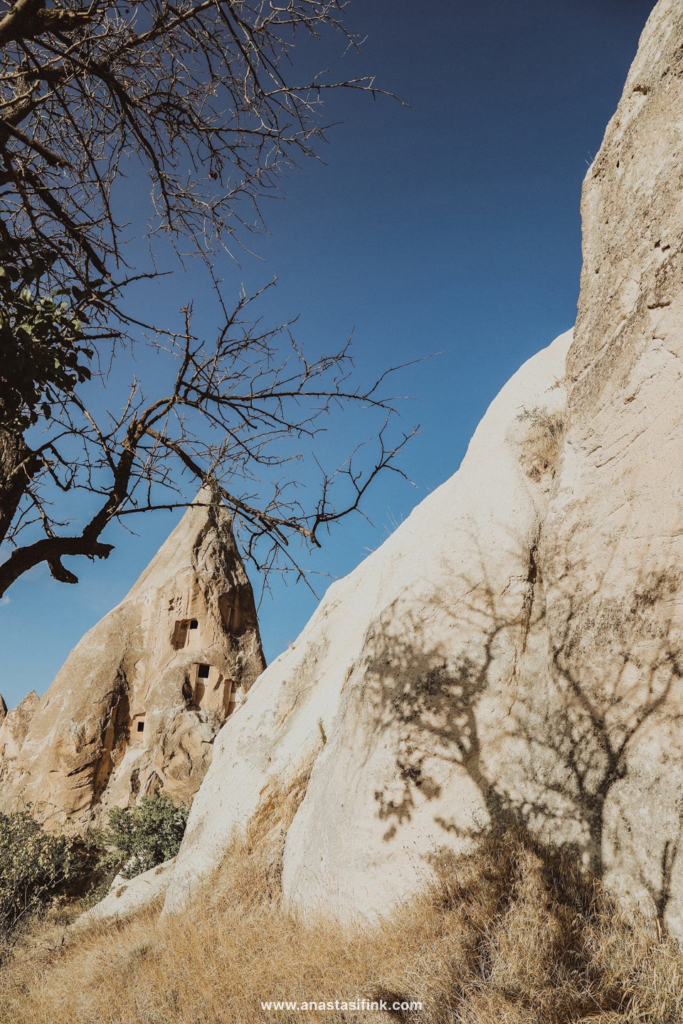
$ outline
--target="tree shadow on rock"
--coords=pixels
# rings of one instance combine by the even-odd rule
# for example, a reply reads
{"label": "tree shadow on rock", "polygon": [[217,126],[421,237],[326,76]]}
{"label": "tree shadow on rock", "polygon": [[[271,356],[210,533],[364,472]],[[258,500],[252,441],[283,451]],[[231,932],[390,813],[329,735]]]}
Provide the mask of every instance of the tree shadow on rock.
{"label": "tree shadow on rock", "polygon": [[[547,593],[532,550],[528,578],[520,582],[515,602],[495,591],[483,570],[479,580],[460,579],[455,595],[433,592],[427,604],[408,595],[385,611],[368,636],[362,702],[370,708],[375,739],[389,744],[395,753],[395,777],[375,789],[378,817],[387,824],[384,839],[390,843],[427,803],[433,805],[433,821],[453,840],[470,840],[496,829],[513,827],[573,853],[589,871],[601,878],[613,865],[624,864],[651,897],[658,917],[663,918],[671,899],[683,825],[683,811],[656,813],[672,822],[635,844],[628,816],[656,790],[660,803],[676,802],[667,781],[667,766],[681,745],[682,712],[678,693],[683,672],[683,654],[675,625],[677,575],[664,571],[643,572],[627,596],[602,595],[599,582],[588,600],[565,593]],[[453,801],[453,778],[462,779],[465,809]],[[562,616],[549,628],[548,605],[561,599]]]}

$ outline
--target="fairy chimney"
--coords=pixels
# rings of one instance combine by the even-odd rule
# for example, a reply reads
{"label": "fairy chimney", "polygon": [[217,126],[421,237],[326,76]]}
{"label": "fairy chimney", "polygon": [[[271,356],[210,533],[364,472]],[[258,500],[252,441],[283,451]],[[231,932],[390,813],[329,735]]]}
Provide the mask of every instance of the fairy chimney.
{"label": "fairy chimney", "polygon": [[163,793],[187,803],[193,798],[210,764],[215,736],[227,718],[236,712],[253,682],[265,667],[252,589],[234,539],[229,513],[204,489],[124,599],[79,641],[41,701],[33,692],[0,724],[0,810],[29,805],[49,827],[84,828],[112,806],[128,806],[142,796]]}

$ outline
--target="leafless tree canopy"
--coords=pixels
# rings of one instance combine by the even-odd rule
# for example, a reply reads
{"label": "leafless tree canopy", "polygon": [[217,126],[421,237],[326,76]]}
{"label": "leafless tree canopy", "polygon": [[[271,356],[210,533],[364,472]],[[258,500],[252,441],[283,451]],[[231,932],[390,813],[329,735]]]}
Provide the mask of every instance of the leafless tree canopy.
{"label": "leafless tree canopy", "polygon": [[[330,30],[340,33],[343,46],[356,44],[341,22],[344,0],[98,0],[41,6],[42,0],[2,0],[0,22],[0,263],[31,274],[29,291],[15,306],[32,305],[32,323],[41,320],[40,295],[60,284],[66,297],[60,316],[83,351],[93,350],[93,381],[64,389],[46,384],[41,421],[22,433],[2,418],[12,370],[0,368],[0,539],[13,549],[0,568],[0,595],[29,568],[44,561],[58,581],[77,581],[61,559],[67,556],[107,557],[112,546],[101,538],[109,522],[143,511],[185,505],[203,482],[232,510],[248,556],[261,568],[296,566],[287,546],[292,534],[316,544],[321,528],[358,507],[369,483],[392,462],[407,438],[389,443],[383,427],[376,434],[376,456],[359,464],[357,453],[338,470],[320,469],[320,492],[313,502],[298,500],[295,466],[306,450],[315,459],[313,444],[327,414],[342,406],[376,409],[384,422],[394,409],[381,379],[362,385],[355,382],[349,348],[309,361],[291,336],[291,324],[269,329],[250,311],[255,297],[242,292],[234,309],[219,287],[220,256],[261,225],[261,200],[278,189],[281,172],[314,154],[324,131],[320,103],[326,89],[342,88],[378,92],[371,78],[336,80],[325,73],[299,80],[294,48]],[[184,308],[184,326],[142,323],[131,311],[128,288],[141,277],[155,277],[169,254],[169,239],[180,259],[199,256],[222,312],[211,337],[195,335],[191,305]],[[139,178],[141,166],[150,176],[149,265],[141,268],[128,243],[138,230],[127,222],[126,174]],[[135,381],[132,357],[142,346],[153,347],[153,378]],[[122,359],[131,385],[124,395],[120,385]],[[31,338],[23,346],[29,360],[35,352]],[[68,358],[70,341],[61,345],[60,357]],[[110,385],[112,360],[119,385]],[[344,500],[335,495],[343,477]]]}
{"label": "leafless tree canopy", "polygon": [[182,251],[206,251],[231,243],[242,224],[249,229],[260,198],[276,189],[281,169],[313,154],[323,131],[319,107],[323,91],[340,86],[375,91],[371,78],[336,82],[324,74],[299,82],[290,56],[301,38],[332,29],[345,33],[340,18],[344,0],[180,0],[97,0],[44,7],[41,0],[4,1],[5,14],[0,21],[0,171],[3,241],[26,256],[43,246],[59,256],[59,271],[86,283],[123,267],[126,230],[117,213],[121,176],[139,161],[149,173],[153,207],[149,228],[152,235],[170,236]]}
{"label": "leafless tree canopy", "polygon": [[[404,474],[393,462],[411,435],[407,434],[391,445],[385,441],[386,423],[395,407],[383,390],[386,375],[364,387],[354,384],[348,346],[338,353],[308,362],[285,325],[270,330],[248,316],[248,306],[260,296],[242,296],[214,343],[208,344],[192,335],[191,310],[185,310],[186,332],[156,340],[160,367],[175,367],[166,388],[163,371],[151,394],[134,382],[121,413],[96,416],[75,391],[64,395],[38,445],[11,452],[16,461],[8,483],[19,479],[21,494],[12,514],[6,516],[5,537],[16,549],[0,567],[0,594],[33,565],[46,561],[56,580],[77,583],[77,578],[60,560],[65,556],[80,555],[107,558],[112,548],[99,539],[108,523],[135,513],[187,506],[186,492],[209,483],[215,497],[231,509],[247,556],[260,569],[285,568],[304,576],[288,548],[293,535],[317,545],[320,530],[358,508],[369,485],[384,469]],[[377,411],[385,417],[371,458],[358,465],[359,451],[331,474],[319,465],[319,497],[311,507],[297,500],[297,467],[323,428],[326,416],[347,405]],[[62,535],[69,522],[59,517],[64,498],[77,505],[79,491],[102,502],[85,528],[78,535]],[[22,544],[24,533],[32,536],[39,526],[43,537]],[[345,495],[341,504],[336,495],[339,482]]]}

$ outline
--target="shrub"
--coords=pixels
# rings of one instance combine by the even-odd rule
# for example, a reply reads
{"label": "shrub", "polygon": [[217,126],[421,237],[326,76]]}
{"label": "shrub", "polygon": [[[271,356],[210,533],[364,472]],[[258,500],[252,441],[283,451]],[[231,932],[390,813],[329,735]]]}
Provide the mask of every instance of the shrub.
{"label": "shrub", "polygon": [[32,817],[28,810],[6,814],[0,813],[0,933],[8,933],[24,918],[49,905],[82,868],[81,857],[74,842],[64,836],[48,834]]}
{"label": "shrub", "polygon": [[102,831],[100,840],[106,848],[103,860],[113,867],[120,868],[124,878],[131,878],[174,857],[179,849],[185,830],[190,807],[176,803],[165,795],[144,798],[133,808],[113,808],[109,814],[107,825]]}
{"label": "shrub", "polygon": [[541,480],[546,474],[554,475],[560,457],[565,430],[564,413],[537,407],[523,409],[516,419],[528,427],[525,435],[519,444],[520,450],[520,459],[528,476],[537,481]]}

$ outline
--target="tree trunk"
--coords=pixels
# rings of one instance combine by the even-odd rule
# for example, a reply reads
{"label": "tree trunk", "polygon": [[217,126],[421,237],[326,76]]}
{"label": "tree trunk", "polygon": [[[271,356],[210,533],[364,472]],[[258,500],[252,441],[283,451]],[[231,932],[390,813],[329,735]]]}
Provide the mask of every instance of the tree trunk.
{"label": "tree trunk", "polygon": [[0,544],[5,540],[15,517],[19,504],[39,466],[39,460],[28,446],[21,435],[16,435],[0,428]]}

